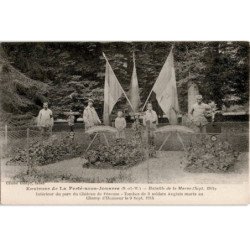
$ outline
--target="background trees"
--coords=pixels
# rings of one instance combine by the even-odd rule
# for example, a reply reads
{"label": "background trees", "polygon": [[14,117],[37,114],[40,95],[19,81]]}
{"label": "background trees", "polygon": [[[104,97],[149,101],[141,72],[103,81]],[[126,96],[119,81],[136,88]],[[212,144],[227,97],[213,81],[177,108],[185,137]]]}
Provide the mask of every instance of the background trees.
{"label": "background trees", "polygon": [[[132,52],[135,51],[137,70],[141,99],[144,103],[167,57],[173,43],[174,46],[174,55],[178,92],[181,111],[187,112],[187,91],[189,84],[196,83],[206,102],[212,100],[221,108],[223,104],[227,106],[234,104],[246,104],[249,98],[248,77],[248,56],[249,44],[245,42],[130,42],[114,42],[110,43],[90,42],[86,43],[3,43],[2,47],[12,65],[30,78],[46,83],[48,90],[47,98],[56,114],[60,115],[63,110],[69,109],[73,105],[76,110],[81,111],[84,107],[84,100],[72,101],[69,94],[76,93],[72,96],[81,96],[86,100],[89,96],[96,100],[96,106],[101,115],[103,104],[103,95],[105,64],[102,54],[104,51],[112,67],[125,91],[128,91],[132,70]],[[117,104],[117,108],[126,108],[126,102],[124,98]],[[153,95],[150,100],[154,103],[159,114],[162,112],[156,103]]]}

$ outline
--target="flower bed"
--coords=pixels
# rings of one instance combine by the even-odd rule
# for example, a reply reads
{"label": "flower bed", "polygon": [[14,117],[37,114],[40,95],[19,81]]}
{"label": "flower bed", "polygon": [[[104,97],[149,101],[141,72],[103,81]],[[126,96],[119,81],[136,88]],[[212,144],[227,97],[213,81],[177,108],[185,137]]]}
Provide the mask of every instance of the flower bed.
{"label": "flower bed", "polygon": [[119,168],[119,167],[123,168],[124,166],[128,166],[134,163],[141,161],[143,157],[141,151],[131,145],[128,144],[124,141],[118,141],[117,143],[113,143],[109,146],[99,146],[94,149],[87,151],[83,156],[84,162],[83,166],[85,167],[100,168],[106,168],[115,167]]}
{"label": "flower bed", "polygon": [[232,170],[238,157],[239,153],[233,149],[227,141],[223,141],[213,136],[206,135],[202,137],[198,137],[190,143],[187,149],[186,156],[186,163],[185,170],[191,172],[226,172]]}
{"label": "flower bed", "polygon": [[111,168],[122,169],[130,167],[135,165],[150,157],[154,157],[156,155],[156,151],[154,145],[150,145],[146,148],[147,143],[143,139],[143,128],[139,123],[135,122],[132,127],[133,129],[132,135],[133,135],[131,139],[127,140],[122,139],[116,140],[111,142],[109,146],[104,146],[100,145],[94,149],[87,151],[83,156],[83,167],[90,168]]}
{"label": "flower bed", "polygon": [[147,156],[147,151],[143,148],[141,144],[139,144],[132,140],[132,141],[121,140],[117,140],[112,142],[109,146],[104,146],[100,145],[94,149],[87,151],[83,156],[83,167],[90,168],[113,168],[124,169],[135,165],[141,162],[149,157],[154,157],[156,152],[153,146],[149,146],[149,153]]}
{"label": "flower bed", "polygon": [[28,150],[24,148],[18,148],[15,153],[6,164],[22,165],[26,164],[25,165],[29,163],[32,166],[40,166],[52,163],[66,159],[72,158],[82,155],[83,149],[81,145],[68,137],[62,138],[64,139],[59,139],[55,137],[52,137],[46,140],[32,141],[29,146]]}
{"label": "flower bed", "polygon": [[105,146],[101,143],[94,146],[94,149],[85,152],[87,145],[84,140],[71,139],[68,135],[62,138],[54,135],[46,140],[30,140],[29,145],[20,146],[13,151],[10,159],[6,164],[13,165],[41,166],[76,157],[82,156],[83,160],[83,167],[90,168],[98,168],[102,169],[109,168],[115,168],[122,169],[136,165],[149,157],[154,157],[155,153],[155,149],[154,146],[149,146],[146,151],[146,145],[143,141],[142,136],[142,129],[141,125],[134,126],[131,135],[127,140],[119,139],[121,140],[115,140],[109,137],[109,146]]}

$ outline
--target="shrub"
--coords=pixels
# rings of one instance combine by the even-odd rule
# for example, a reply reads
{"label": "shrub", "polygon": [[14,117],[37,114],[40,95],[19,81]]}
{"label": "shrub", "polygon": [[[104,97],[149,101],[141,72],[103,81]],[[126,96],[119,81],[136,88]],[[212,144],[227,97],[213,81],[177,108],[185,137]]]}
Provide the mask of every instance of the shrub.
{"label": "shrub", "polygon": [[202,138],[198,137],[195,140],[191,142],[187,149],[186,156],[186,163],[185,170],[191,172],[225,172],[233,168],[239,154],[239,153],[232,149],[229,143],[216,138],[215,136],[210,136],[208,135]]}
{"label": "shrub", "polygon": [[118,140],[113,142],[108,146],[104,146],[100,145],[94,149],[86,152],[83,157],[83,158],[88,161],[83,165],[87,166],[94,165],[94,167],[104,168],[115,167],[117,168],[122,167],[129,167],[134,165],[140,162],[145,158],[144,155],[142,148],[139,147],[139,145],[123,140]]}
{"label": "shrub", "polygon": [[[8,164],[19,164],[17,165],[27,164],[28,160],[29,160],[30,165],[35,166],[39,166],[48,164],[56,162],[62,160],[79,156],[81,155],[83,151],[82,146],[77,143],[73,140],[68,137],[61,139],[54,137],[52,137],[46,140],[31,142],[29,146],[29,151],[27,155],[27,149],[19,148],[14,156],[9,160]],[[29,156],[29,159],[26,158]]]}
{"label": "shrub", "polygon": [[149,157],[155,157],[156,153],[155,148],[152,144],[148,148],[144,147],[146,146],[142,139],[143,134],[142,131],[142,126],[138,123],[133,123],[133,137],[129,140],[120,139],[112,142],[109,146],[99,146],[92,150],[87,151],[83,156],[84,162],[82,167],[103,168],[127,168],[135,165],[141,162]]}

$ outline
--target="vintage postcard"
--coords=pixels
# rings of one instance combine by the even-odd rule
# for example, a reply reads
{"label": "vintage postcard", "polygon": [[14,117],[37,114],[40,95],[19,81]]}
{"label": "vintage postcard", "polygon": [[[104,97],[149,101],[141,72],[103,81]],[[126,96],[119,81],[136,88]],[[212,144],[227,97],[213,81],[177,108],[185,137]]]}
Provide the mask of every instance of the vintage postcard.
{"label": "vintage postcard", "polygon": [[156,204],[248,204],[250,199],[249,188],[249,42],[240,41],[148,42],[4,42],[0,42],[0,105],[1,204],[112,204],[143,205]]}

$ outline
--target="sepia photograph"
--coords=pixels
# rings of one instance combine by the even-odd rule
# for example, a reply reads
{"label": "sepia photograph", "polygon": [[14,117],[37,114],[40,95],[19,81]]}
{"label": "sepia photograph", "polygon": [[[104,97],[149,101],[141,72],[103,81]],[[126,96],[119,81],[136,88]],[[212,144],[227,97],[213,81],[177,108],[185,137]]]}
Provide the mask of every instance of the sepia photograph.
{"label": "sepia photograph", "polygon": [[249,175],[248,161],[249,119],[249,43],[241,41],[185,42],[135,42],[0,42],[0,102],[1,178],[1,182],[26,183],[116,183],[162,184],[239,184],[248,183]]}
{"label": "sepia photograph", "polygon": [[15,1],[1,1],[0,28],[0,239],[1,249],[33,250],[56,249],[98,249],[121,250],[134,249],[209,250],[213,249],[242,250],[249,249],[250,201],[249,140],[249,90],[250,68],[249,5],[247,0],[231,1],[168,1],[164,0],[148,1],[83,0],[69,1]]}

